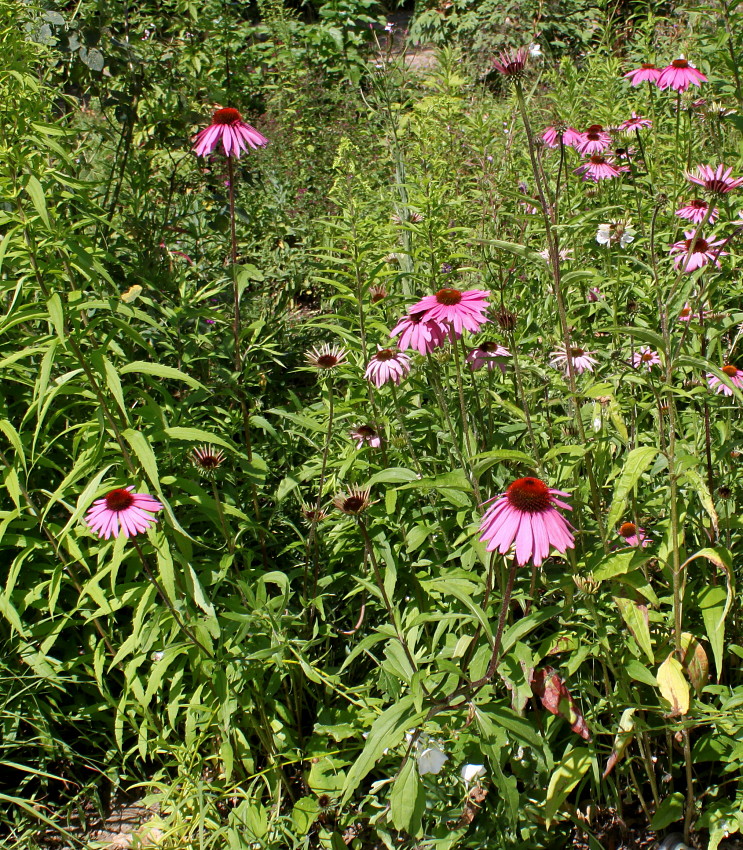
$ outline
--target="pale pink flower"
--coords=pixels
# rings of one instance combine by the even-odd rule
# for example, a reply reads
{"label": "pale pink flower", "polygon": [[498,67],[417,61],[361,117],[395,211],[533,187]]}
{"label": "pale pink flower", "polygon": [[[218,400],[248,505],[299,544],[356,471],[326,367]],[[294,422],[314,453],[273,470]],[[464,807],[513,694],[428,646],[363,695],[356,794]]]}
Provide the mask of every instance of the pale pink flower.
{"label": "pale pink flower", "polygon": [[633,111],[631,118],[626,120],[619,126],[619,130],[625,133],[630,134],[637,130],[644,128],[648,128],[652,126],[652,120],[644,118]]}
{"label": "pale pink flower", "polygon": [[211,124],[199,132],[194,138],[194,150],[198,156],[206,156],[212,153],[221,140],[226,156],[240,157],[241,152],[250,148],[256,149],[268,145],[268,140],[254,128],[243,120],[238,110],[229,107],[216,110],[213,114]]}
{"label": "pale pink flower", "polygon": [[675,257],[674,264],[677,270],[684,262],[691,249],[690,257],[684,266],[684,272],[691,272],[704,266],[712,260],[719,269],[719,257],[727,255],[727,252],[711,249],[718,249],[724,244],[724,240],[709,242],[700,236],[694,239],[694,231],[685,231],[686,239],[675,243],[669,251],[670,255]]}
{"label": "pale pink flower", "polygon": [[378,351],[371,357],[364,375],[378,388],[388,381],[399,384],[402,379],[410,370],[410,357],[396,349],[388,348],[382,348],[378,346]]}
{"label": "pale pink flower", "polygon": [[390,337],[401,336],[398,345],[401,350],[413,349],[424,355],[430,353],[437,347],[443,344],[447,337],[447,328],[440,322],[426,318],[425,310],[414,313],[410,313],[402,318],[391,332]]}
{"label": "pale pink flower", "polygon": [[[743,371],[731,364],[727,364],[721,368],[722,373],[726,375],[731,384],[738,389],[743,389]],[[719,394],[730,396],[734,395],[733,390],[724,383],[715,375],[711,373],[707,373],[707,379],[709,388]]]}
{"label": "pale pink flower", "polygon": [[585,180],[589,179],[597,182],[601,180],[614,178],[619,176],[621,169],[616,167],[611,160],[601,155],[592,155],[587,162],[574,169],[574,173],[583,175]]}
{"label": "pale pink flower", "polygon": [[376,428],[369,424],[362,424],[351,430],[350,435],[356,442],[356,448],[361,449],[365,444],[373,448],[378,448],[381,444],[381,438],[379,433]]}
{"label": "pale pink flower", "polygon": [[723,165],[718,165],[716,169],[707,165],[697,166],[696,173],[687,172],[686,176],[689,182],[702,186],[707,191],[712,194],[723,195],[743,185],[743,178],[732,178],[732,168],[727,168]]}
{"label": "pale pink flower", "polygon": [[693,67],[685,58],[680,58],[673,61],[670,65],[663,69],[657,81],[657,85],[659,89],[665,89],[670,87],[679,92],[683,92],[687,90],[690,85],[700,86],[702,82],[707,82],[706,76]]}
{"label": "pale pink flower", "polygon": [[565,146],[577,147],[583,140],[582,134],[578,131],[571,127],[567,127],[564,129],[551,126],[545,129],[541,136],[546,146],[553,148],[559,147],[560,141],[560,137],[562,137],[562,141]]}
{"label": "pale pink flower", "polygon": [[581,134],[581,141],[575,146],[578,152],[583,155],[588,155],[599,154],[608,148],[611,143],[611,138],[601,125],[595,124],[589,127],[585,132]]}
{"label": "pale pink flower", "polygon": [[[701,224],[704,220],[710,205],[706,201],[699,199],[693,199],[684,206],[676,211],[676,215],[697,224]],[[707,219],[710,224],[714,224],[719,214],[719,210],[714,208]]]}
{"label": "pale pink flower", "polygon": [[657,83],[662,73],[653,63],[643,63],[640,67],[625,74],[624,77],[630,80],[632,86],[639,86],[642,82]]}
{"label": "pale pink flower", "polygon": [[632,355],[632,364],[634,368],[638,368],[642,367],[651,372],[652,366],[660,365],[661,361],[658,352],[652,349],[647,346],[643,346]]}
{"label": "pale pink flower", "polygon": [[86,514],[85,521],[89,528],[101,538],[108,539],[112,536],[117,538],[120,532],[124,537],[133,536],[146,530],[158,521],[153,515],[163,508],[162,504],[149,495],[133,492],[133,486],[111,490],[103,498],[96,500]]}
{"label": "pale pink flower", "polygon": [[624,539],[626,545],[635,547],[644,548],[651,544],[647,537],[643,528],[637,526],[631,522],[625,522],[619,528],[617,532],[620,537]]}
{"label": "pale pink flower", "polygon": [[518,566],[531,562],[538,567],[553,548],[564,554],[568,548],[574,548],[574,539],[570,525],[555,506],[570,510],[571,506],[555,497],[569,494],[548,487],[539,478],[527,477],[514,481],[503,494],[485,503],[493,502],[484,515],[480,524],[481,542],[487,542],[486,551],[496,550],[505,555],[515,543],[515,556]]}
{"label": "pale pink flower", "polygon": [[488,370],[493,370],[497,365],[505,375],[506,367],[505,360],[511,356],[510,351],[493,340],[483,341],[478,347],[471,350],[468,354],[466,358],[471,370],[475,371],[487,366]]}
{"label": "pale pink flower", "polygon": [[464,328],[475,333],[481,325],[489,321],[484,314],[488,306],[487,299],[491,292],[480,290],[468,290],[462,291],[451,288],[443,288],[433,295],[426,296],[410,308],[409,313],[414,314],[420,312],[425,312],[424,320],[445,323],[459,336]]}
{"label": "pale pink flower", "polygon": [[[590,352],[578,347],[573,347],[569,349],[569,355],[574,371],[580,374],[587,371],[594,372],[594,366],[599,362],[592,356],[594,352]],[[555,368],[562,368],[568,375],[568,355],[564,346],[560,346],[551,356],[550,365]]]}
{"label": "pale pink flower", "polygon": [[494,67],[502,74],[511,77],[519,78],[523,75],[528,59],[529,54],[526,48],[522,47],[515,51],[502,51],[497,59],[491,60]]}
{"label": "pale pink flower", "polygon": [[698,320],[700,317],[700,313],[705,319],[711,315],[711,312],[706,310],[693,310],[689,302],[687,301],[678,316],[678,320],[686,322],[693,320]]}

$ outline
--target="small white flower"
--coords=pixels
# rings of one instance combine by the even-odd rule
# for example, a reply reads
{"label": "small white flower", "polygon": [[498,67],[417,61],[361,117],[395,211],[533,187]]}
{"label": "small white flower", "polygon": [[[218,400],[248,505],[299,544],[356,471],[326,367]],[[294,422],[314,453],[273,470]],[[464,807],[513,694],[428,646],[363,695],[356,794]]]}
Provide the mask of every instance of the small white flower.
{"label": "small white flower", "polygon": [[418,766],[419,775],[422,776],[428,773],[439,774],[448,757],[441,748],[434,743],[432,745],[418,751],[416,755]]}
{"label": "small white flower", "polygon": [[482,778],[487,774],[484,765],[472,764],[465,764],[461,769],[460,773],[463,780],[467,785]]}
{"label": "small white flower", "polygon": [[628,222],[622,221],[612,221],[614,222],[599,225],[596,236],[596,240],[599,244],[608,246],[618,244],[623,248],[627,247],[635,239],[636,231]]}
{"label": "small white flower", "polygon": [[528,48],[530,56],[533,58],[537,58],[543,56],[542,51],[540,45],[537,43],[531,43]]}

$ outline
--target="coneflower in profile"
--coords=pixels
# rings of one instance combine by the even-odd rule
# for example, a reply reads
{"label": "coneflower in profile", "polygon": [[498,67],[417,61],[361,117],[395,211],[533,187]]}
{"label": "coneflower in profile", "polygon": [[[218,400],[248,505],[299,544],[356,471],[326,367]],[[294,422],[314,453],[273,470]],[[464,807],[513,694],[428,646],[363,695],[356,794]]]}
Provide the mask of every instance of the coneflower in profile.
{"label": "coneflower in profile", "polygon": [[305,353],[305,358],[308,364],[319,371],[329,371],[334,369],[346,362],[347,352],[343,347],[326,343],[319,347],[314,347]]}
{"label": "coneflower in profile", "polygon": [[523,75],[528,61],[529,54],[526,48],[522,47],[515,51],[503,51],[499,54],[499,58],[491,60],[493,65],[498,72],[510,78],[520,79]]}
{"label": "coneflower in profile", "polygon": [[238,110],[228,107],[216,110],[213,114],[211,124],[199,132],[194,138],[194,150],[198,156],[206,156],[212,153],[221,141],[226,156],[240,157],[241,152],[250,148],[255,149],[268,145],[268,140],[254,128],[243,120]]}
{"label": "coneflower in profile", "polygon": [[691,84],[699,87],[701,83],[707,81],[706,76],[693,67],[685,58],[681,57],[673,61],[670,65],[663,69],[657,80],[657,85],[659,89],[671,88],[678,92],[685,92]]}
{"label": "coneflower in profile", "polygon": [[223,450],[219,449],[215,449],[211,446],[205,444],[193,449],[190,454],[190,459],[192,463],[202,475],[209,478],[214,477],[217,469],[223,464],[225,457]]}
{"label": "coneflower in profile", "polygon": [[514,481],[503,494],[488,501],[493,503],[483,516],[480,526],[481,535],[480,540],[487,543],[487,551],[497,550],[505,555],[515,543],[515,557],[518,565],[524,565],[530,561],[538,567],[549,554],[551,547],[564,554],[568,548],[574,548],[574,539],[570,525],[556,507],[572,510],[570,506],[556,497],[569,494],[549,487],[536,477],[526,477]]}

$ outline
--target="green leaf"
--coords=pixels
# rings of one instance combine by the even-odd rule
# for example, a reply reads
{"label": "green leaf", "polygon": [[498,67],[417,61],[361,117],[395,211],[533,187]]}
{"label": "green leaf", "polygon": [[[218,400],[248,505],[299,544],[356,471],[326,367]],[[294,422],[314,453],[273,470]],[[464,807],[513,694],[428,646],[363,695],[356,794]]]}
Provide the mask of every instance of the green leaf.
{"label": "green leaf", "polygon": [[298,799],[292,810],[291,818],[293,824],[299,835],[303,836],[307,834],[319,815],[320,811],[318,802],[316,798],[311,796],[305,796]]}
{"label": "green leaf", "polygon": [[722,674],[722,669],[724,646],[725,619],[727,611],[728,591],[720,585],[707,585],[697,590],[697,603],[702,615],[703,620],[712,651],[719,681]]}
{"label": "green leaf", "polygon": [[407,695],[393,704],[377,717],[370,731],[363,750],[348,772],[343,791],[342,804],[347,802],[360,783],[374,766],[385,749],[397,746],[401,741],[406,730],[416,726],[425,717],[425,712],[415,712],[412,695]]}
{"label": "green leaf", "polygon": [[633,600],[621,597],[614,597],[614,601],[617,606],[624,621],[640,647],[647,657],[651,664],[655,662],[654,655],[649,629],[647,610],[645,606],[641,606]]}
{"label": "green leaf", "polygon": [[[210,432],[199,428],[174,426],[164,428],[162,433],[172,439],[177,440],[214,444],[227,449],[231,451],[235,451],[235,447],[223,438],[213,434]],[[154,440],[157,435],[153,435]]]}
{"label": "green leaf", "polygon": [[133,361],[122,366],[119,371],[120,375],[133,373],[150,375],[156,377],[182,381],[186,383],[190,386],[197,389],[206,389],[198,380],[176,368],[144,361]]}
{"label": "green leaf", "polygon": [[617,523],[624,513],[628,496],[637,483],[644,472],[648,469],[658,453],[658,449],[648,446],[634,448],[628,455],[621,474],[615,486],[612,504],[607,517],[607,525],[610,529]]}
{"label": "green leaf", "polygon": [[415,837],[420,833],[423,815],[425,808],[425,791],[417,771],[415,759],[409,756],[395,780],[390,797],[390,816],[393,824],[397,830],[405,831],[411,836]]}
{"label": "green leaf", "polygon": [[587,771],[591,765],[592,759],[591,753],[587,748],[579,747],[569,751],[555,767],[549,781],[544,812],[547,830],[549,828],[553,819],[562,804]]}
{"label": "green leaf", "polygon": [[34,207],[48,229],[50,227],[50,221],[48,215],[44,191],[42,186],[38,179],[34,176],[30,174],[26,186],[26,190],[31,200]]}
{"label": "green leaf", "polygon": [[675,792],[663,800],[658,806],[657,810],[651,820],[651,829],[655,831],[663,830],[672,824],[681,820],[684,812],[684,795],[680,792]]}
{"label": "green leaf", "polygon": [[57,335],[61,340],[65,339],[64,315],[62,301],[58,293],[54,293],[46,302],[47,310]]}

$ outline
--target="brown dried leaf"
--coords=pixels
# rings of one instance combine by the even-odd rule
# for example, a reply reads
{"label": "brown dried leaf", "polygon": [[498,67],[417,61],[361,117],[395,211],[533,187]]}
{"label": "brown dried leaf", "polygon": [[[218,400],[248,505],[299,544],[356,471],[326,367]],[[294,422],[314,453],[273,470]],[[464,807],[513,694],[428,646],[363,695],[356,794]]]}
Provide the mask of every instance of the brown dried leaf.
{"label": "brown dried leaf", "polygon": [[591,741],[591,736],[584,718],[578,707],[557,671],[549,666],[533,672],[530,683],[534,694],[540,699],[545,709],[553,714],[562,716],[570,723],[571,729],[587,741]]}

